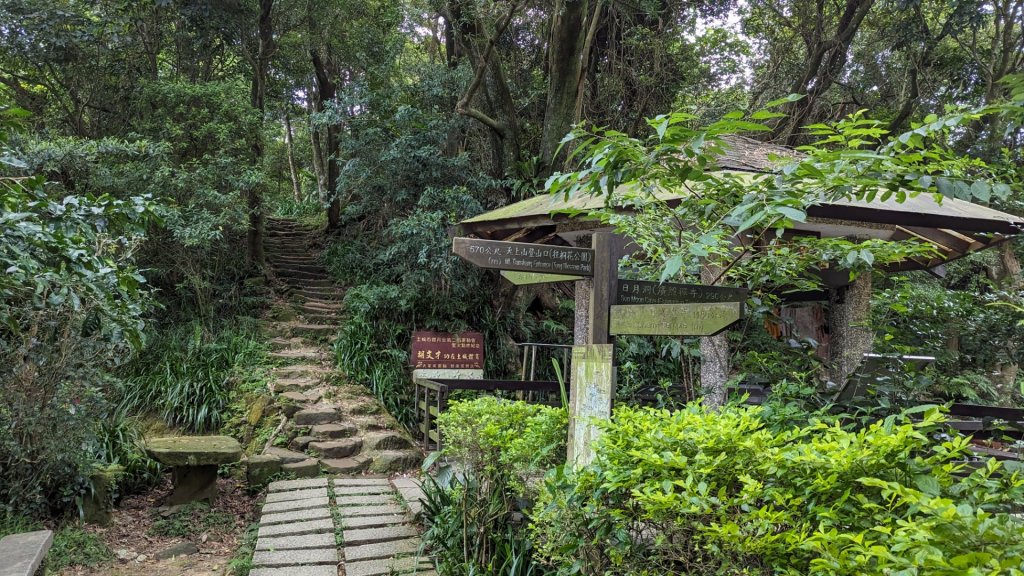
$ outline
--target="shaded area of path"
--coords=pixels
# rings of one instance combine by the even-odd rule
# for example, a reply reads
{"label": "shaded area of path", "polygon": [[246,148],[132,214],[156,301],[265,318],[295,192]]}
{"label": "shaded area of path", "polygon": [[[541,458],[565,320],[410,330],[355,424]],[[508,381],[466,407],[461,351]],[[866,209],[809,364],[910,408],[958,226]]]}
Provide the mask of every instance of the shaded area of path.
{"label": "shaded area of path", "polygon": [[315,477],[322,473],[343,475],[365,473],[385,474],[418,468],[423,457],[410,438],[371,394],[365,383],[332,382],[332,353],[327,342],[338,333],[344,291],[331,280],[318,255],[322,239],[315,230],[289,220],[272,219],[267,222],[265,249],[274,287],[280,299],[266,327],[274,350],[270,355],[279,366],[273,370],[271,393],[287,419],[256,462],[266,466],[264,477],[271,477],[280,470],[297,478]]}
{"label": "shaded area of path", "polygon": [[[251,576],[385,576],[393,574],[436,576],[430,560],[419,555],[421,543],[411,510],[417,509],[422,494],[413,480],[397,479],[394,486],[387,478],[361,477],[342,477],[334,479],[321,478],[274,482],[269,487],[260,522]],[[414,499],[407,502],[402,495]]]}

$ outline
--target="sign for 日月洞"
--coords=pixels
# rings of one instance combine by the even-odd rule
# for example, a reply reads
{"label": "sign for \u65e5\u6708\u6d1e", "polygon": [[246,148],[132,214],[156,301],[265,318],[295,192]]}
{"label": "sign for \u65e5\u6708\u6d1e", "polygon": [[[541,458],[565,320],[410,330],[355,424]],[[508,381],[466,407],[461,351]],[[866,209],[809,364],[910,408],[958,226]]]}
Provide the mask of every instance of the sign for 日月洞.
{"label": "sign for \u65e5\u6708\u6d1e", "polygon": [[443,369],[447,370],[470,369],[482,370],[484,366],[484,345],[483,334],[476,332],[450,333],[441,332],[417,331],[412,334],[411,364],[414,369]]}

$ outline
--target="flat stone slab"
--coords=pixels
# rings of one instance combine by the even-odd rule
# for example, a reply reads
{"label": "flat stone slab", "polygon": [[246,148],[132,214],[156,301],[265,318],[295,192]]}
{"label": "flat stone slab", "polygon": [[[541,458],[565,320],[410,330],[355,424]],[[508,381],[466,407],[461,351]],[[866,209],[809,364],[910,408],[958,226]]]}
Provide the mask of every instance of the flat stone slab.
{"label": "flat stone slab", "polygon": [[355,477],[351,478],[337,478],[332,481],[336,487],[353,486],[386,486],[391,485],[386,477]]}
{"label": "flat stone slab", "polygon": [[415,478],[397,477],[390,481],[391,483],[396,489],[401,490],[412,488],[421,489],[421,482]]}
{"label": "flat stone slab", "polygon": [[274,568],[257,568],[250,571],[248,576],[337,576],[338,571],[336,566],[322,565],[316,566],[309,566]]}
{"label": "flat stone slab", "polygon": [[370,544],[380,542],[384,542],[419,536],[419,533],[415,527],[408,525],[399,525],[374,528],[348,529],[343,531],[343,539],[346,545],[358,546],[364,544]]}
{"label": "flat stone slab", "polygon": [[351,518],[365,516],[386,516],[396,514],[403,514],[404,510],[400,505],[393,503],[392,504],[360,506],[355,506],[338,508],[343,518]]}
{"label": "flat stone slab", "polygon": [[349,496],[336,496],[336,502],[339,507],[360,505],[387,504],[395,503],[394,495],[390,494],[361,495]]}
{"label": "flat stone slab", "polygon": [[301,500],[313,498],[323,498],[328,496],[327,488],[312,488],[314,489],[298,490],[272,493],[267,496],[265,502],[269,503],[296,500]]}
{"label": "flat stone slab", "polygon": [[409,573],[415,571],[417,576],[423,575],[424,571],[433,569],[432,563],[427,558],[412,556],[405,557],[345,563],[345,576],[387,576],[393,574]]}
{"label": "flat stone slab", "polygon": [[182,436],[174,437],[151,438],[145,441],[146,452],[150,457],[167,466],[189,466],[222,465],[236,462],[240,460],[243,453],[242,448],[238,441],[228,436]]}
{"label": "flat stone slab", "polygon": [[256,546],[256,550],[290,550],[324,548],[330,548],[335,546],[335,538],[333,534],[329,533],[319,533],[294,536],[271,537],[259,539]]}
{"label": "flat stone slab", "polygon": [[329,500],[327,496],[320,498],[311,498],[302,500],[282,501],[265,504],[262,509],[262,514],[270,514],[307,509],[320,508],[327,508],[329,505]]}
{"label": "flat stone slab", "polygon": [[391,558],[397,555],[417,553],[420,547],[420,541],[417,537],[409,539],[345,547],[344,552],[346,563],[364,560],[369,560],[385,558]]}
{"label": "flat stone slab", "polygon": [[334,530],[333,520],[327,519],[310,521],[266,526],[261,526],[258,531],[258,539],[277,536],[296,536],[308,534],[328,533],[333,534]]}
{"label": "flat stone slab", "polygon": [[374,515],[350,517],[342,518],[341,522],[344,528],[348,529],[365,528],[375,528],[400,525],[408,523],[409,519],[405,514],[387,514],[385,515]]}
{"label": "flat stone slab", "polygon": [[300,510],[296,510],[270,514],[264,513],[260,520],[260,525],[265,526],[322,519],[331,518],[330,510],[325,507]]}
{"label": "flat stone slab", "polygon": [[323,564],[336,566],[339,560],[337,550],[333,545],[329,548],[297,550],[256,551],[253,556],[253,565],[260,567],[273,567],[302,566]]}
{"label": "flat stone slab", "polygon": [[327,478],[317,478],[315,479],[287,480],[271,482],[267,489],[271,492],[287,491],[322,487],[327,488]]}
{"label": "flat stone slab", "polygon": [[8,535],[0,540],[0,576],[29,576],[35,573],[43,561],[53,542],[53,532],[48,530],[30,532]]}
{"label": "flat stone slab", "polygon": [[389,486],[384,485],[368,486],[341,486],[335,485],[335,493],[340,496],[361,495],[371,495],[392,493],[393,489]]}

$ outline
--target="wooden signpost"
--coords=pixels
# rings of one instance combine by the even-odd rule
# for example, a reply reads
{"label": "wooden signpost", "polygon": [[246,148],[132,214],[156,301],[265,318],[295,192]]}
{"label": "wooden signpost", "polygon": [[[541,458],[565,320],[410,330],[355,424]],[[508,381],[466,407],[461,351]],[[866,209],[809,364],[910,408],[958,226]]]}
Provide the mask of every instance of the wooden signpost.
{"label": "wooden signpost", "polygon": [[585,302],[577,301],[577,345],[573,349],[573,362],[570,392],[570,414],[567,462],[573,466],[583,466],[591,462],[595,454],[591,445],[598,432],[593,420],[610,418],[616,376],[613,335],[709,336],[719,333],[742,317],[747,290],[735,288],[623,280],[617,278],[619,257],[625,244],[624,239],[602,229],[590,238],[592,248],[566,247],[463,238],[453,239],[453,252],[465,260],[480,267],[501,270],[504,277],[518,285],[570,281],[577,281],[577,296],[588,298]]}
{"label": "wooden signpost", "polygon": [[594,250],[582,248],[464,238],[456,237],[453,241],[453,252],[465,260],[480,267],[500,270],[590,277],[594,275]]}

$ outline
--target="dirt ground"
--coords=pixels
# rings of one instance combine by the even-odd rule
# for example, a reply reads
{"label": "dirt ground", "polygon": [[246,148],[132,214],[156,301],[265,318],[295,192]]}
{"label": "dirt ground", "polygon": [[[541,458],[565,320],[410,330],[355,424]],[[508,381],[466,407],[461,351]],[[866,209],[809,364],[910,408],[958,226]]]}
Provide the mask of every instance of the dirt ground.
{"label": "dirt ground", "polygon": [[[224,524],[199,530],[185,538],[153,535],[152,529],[154,522],[163,518],[156,510],[171,489],[169,480],[145,494],[125,498],[115,510],[113,524],[108,527],[87,526],[85,530],[98,534],[117,557],[108,564],[94,568],[72,567],[60,572],[61,576],[221,576],[230,574],[229,562],[242,542],[246,527],[256,519],[255,503],[260,495],[248,495],[243,484],[234,480],[220,478],[218,482],[219,495],[212,511],[224,513],[234,520]],[[176,544],[190,542],[198,547],[199,553],[158,561],[154,556]]]}

